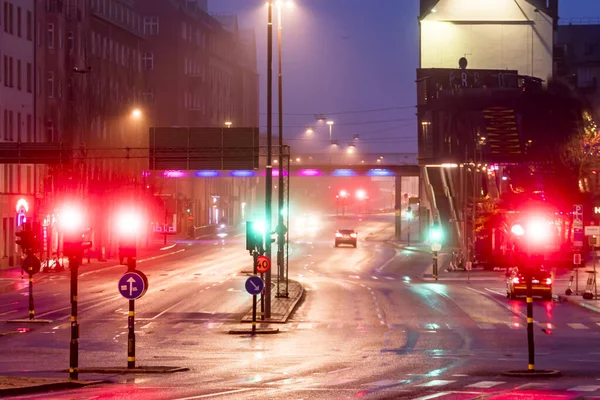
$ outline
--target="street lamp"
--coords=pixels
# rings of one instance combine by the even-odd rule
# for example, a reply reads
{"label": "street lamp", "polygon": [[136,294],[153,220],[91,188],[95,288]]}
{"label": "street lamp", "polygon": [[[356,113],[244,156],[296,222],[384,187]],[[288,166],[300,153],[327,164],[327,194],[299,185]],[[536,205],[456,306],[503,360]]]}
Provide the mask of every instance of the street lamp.
{"label": "street lamp", "polygon": [[326,122],[329,127],[329,135],[330,143],[334,143],[332,141],[332,126],[334,125],[334,121],[329,120],[329,121]]}
{"label": "street lamp", "polygon": [[349,154],[353,154],[355,152],[356,148],[357,147],[353,144],[349,144],[348,148],[347,149],[347,153]]}
{"label": "street lamp", "polygon": [[223,124],[228,128],[232,128],[230,127],[234,124],[230,121],[227,121]]}
{"label": "street lamp", "polygon": [[137,108],[134,108],[131,113],[131,117],[134,119],[138,120],[142,118],[142,113],[141,109]]}
{"label": "street lamp", "polygon": [[315,132],[314,131],[312,128],[307,128],[306,130],[306,134],[311,135]]}

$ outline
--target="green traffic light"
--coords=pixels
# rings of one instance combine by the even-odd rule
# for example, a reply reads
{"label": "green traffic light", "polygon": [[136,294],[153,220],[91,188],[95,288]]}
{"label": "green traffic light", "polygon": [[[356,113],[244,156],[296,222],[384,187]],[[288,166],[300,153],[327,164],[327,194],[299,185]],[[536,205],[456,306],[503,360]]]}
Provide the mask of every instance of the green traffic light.
{"label": "green traffic light", "polygon": [[262,235],[264,235],[264,234],[266,230],[266,225],[264,221],[254,221],[252,225],[252,230],[253,228],[254,233],[258,233]]}
{"label": "green traffic light", "polygon": [[437,227],[434,227],[430,229],[429,234],[429,238],[430,242],[435,243],[441,243],[443,238],[443,233],[441,228]]}

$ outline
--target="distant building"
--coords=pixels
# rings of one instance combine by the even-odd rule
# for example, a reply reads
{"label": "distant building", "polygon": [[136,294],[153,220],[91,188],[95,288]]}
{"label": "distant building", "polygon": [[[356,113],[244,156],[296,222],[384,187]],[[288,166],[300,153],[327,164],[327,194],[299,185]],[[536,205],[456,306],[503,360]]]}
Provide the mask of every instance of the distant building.
{"label": "distant building", "polygon": [[256,71],[256,51],[253,35],[240,34],[236,17],[214,17],[206,12],[205,2],[178,0],[167,0],[158,2],[136,2],[136,9],[143,17],[143,32],[146,39],[141,63],[147,77],[143,95],[153,126],[223,126],[226,121],[230,121],[236,126],[258,126],[258,75]]}
{"label": "distant building", "polygon": [[[36,58],[35,50],[36,28],[35,17],[34,0],[0,0],[0,142],[36,142],[44,139],[36,130],[36,115],[44,115],[36,110]],[[23,220],[19,217],[19,213],[26,213],[27,218],[31,218],[36,211],[35,194],[39,192],[40,182],[38,178],[39,167],[27,165],[0,164],[0,268],[4,268],[17,262],[18,247],[15,243],[15,234]],[[21,209],[17,211],[17,204],[22,204]]]}
{"label": "distant building", "polygon": [[516,70],[519,74],[531,76],[546,80],[552,76],[552,49],[554,29],[558,15],[558,0],[496,0],[492,1],[472,0],[421,0],[420,31],[420,68],[458,68],[458,62],[461,57],[468,59],[468,69],[499,69]]}
{"label": "distant building", "polygon": [[[557,38],[555,48],[555,67],[556,75],[567,80],[582,95],[589,101],[593,108],[596,121],[600,120],[600,93],[598,85],[600,78],[600,20],[576,21],[560,21],[566,25],[558,25]],[[591,24],[584,24],[587,22],[594,22]]]}

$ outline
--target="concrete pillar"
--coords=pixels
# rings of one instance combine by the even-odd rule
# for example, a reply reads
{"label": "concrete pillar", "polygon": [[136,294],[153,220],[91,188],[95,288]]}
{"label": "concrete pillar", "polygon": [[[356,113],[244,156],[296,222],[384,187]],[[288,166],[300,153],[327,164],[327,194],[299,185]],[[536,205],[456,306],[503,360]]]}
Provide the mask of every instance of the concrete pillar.
{"label": "concrete pillar", "polygon": [[401,240],[401,235],[402,227],[401,223],[402,201],[402,179],[401,175],[396,175],[394,179],[395,179],[395,200],[394,198],[395,204],[394,208],[395,210],[395,236],[396,240]]}

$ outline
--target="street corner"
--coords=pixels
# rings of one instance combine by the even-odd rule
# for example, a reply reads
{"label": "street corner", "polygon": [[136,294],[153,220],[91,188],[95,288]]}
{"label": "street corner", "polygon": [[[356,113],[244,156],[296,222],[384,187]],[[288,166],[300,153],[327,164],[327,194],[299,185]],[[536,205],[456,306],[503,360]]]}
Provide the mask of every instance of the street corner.
{"label": "street corner", "polygon": [[73,389],[110,382],[102,380],[71,380],[56,378],[17,377],[7,376],[0,376],[0,397],[16,396],[29,394],[40,393],[57,390]]}
{"label": "street corner", "polygon": [[579,296],[573,295],[567,296],[569,295],[558,295],[557,297],[559,302],[565,302],[585,308],[596,313],[600,313],[600,302],[597,300],[585,300]]}

